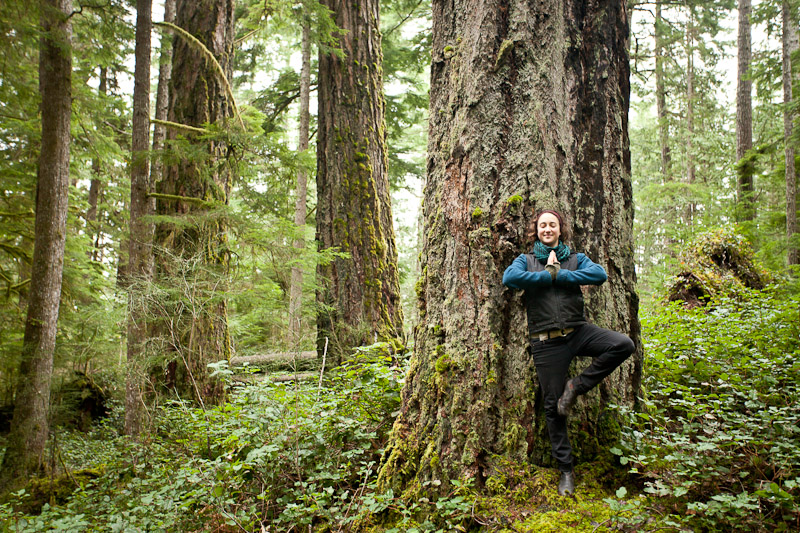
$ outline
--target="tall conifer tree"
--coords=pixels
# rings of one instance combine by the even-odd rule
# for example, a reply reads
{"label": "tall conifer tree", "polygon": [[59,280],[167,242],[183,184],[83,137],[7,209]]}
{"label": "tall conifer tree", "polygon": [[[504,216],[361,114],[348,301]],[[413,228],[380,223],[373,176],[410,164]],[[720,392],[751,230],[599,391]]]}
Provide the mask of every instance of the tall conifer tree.
{"label": "tall conifer tree", "polygon": [[784,118],[785,168],[786,200],[786,231],[788,246],[788,265],[800,265],[800,251],[797,245],[793,243],[793,238],[797,231],[797,206],[796,199],[797,181],[795,165],[795,150],[796,142],[793,135],[795,113],[792,109],[794,84],[796,77],[793,69],[792,58],[799,49],[798,38],[797,21],[792,15],[792,7],[787,0],[783,0],[782,5],[782,22],[783,26],[782,47],[782,77],[784,100]]}
{"label": "tall conifer tree", "polygon": [[41,0],[40,24],[42,32],[39,55],[39,84],[42,102],[41,117],[42,132],[37,181],[35,235],[30,287],[21,362],[16,390],[15,407],[7,447],[0,470],[0,489],[10,488],[41,466],[49,429],[50,388],[60,302],[65,249],[69,178],[72,60],[71,0]]}
{"label": "tall conifer tree", "polygon": [[169,121],[175,125],[169,129],[167,138],[175,147],[186,142],[191,148],[181,148],[179,162],[167,166],[157,189],[157,215],[176,217],[175,221],[158,223],[156,230],[156,273],[160,282],[171,286],[186,281],[186,292],[174,295],[181,300],[174,313],[163,317],[159,331],[173,354],[165,375],[167,389],[198,400],[219,399],[223,392],[222,383],[209,377],[208,362],[230,359],[232,348],[229,330],[224,287],[230,261],[224,208],[228,203],[232,179],[229,146],[219,135],[211,135],[204,128],[210,125],[225,129],[234,109],[229,82],[231,72],[234,35],[234,0],[177,0],[175,24],[179,29],[175,40],[169,98]]}
{"label": "tall conifer tree", "polygon": [[751,23],[750,19],[752,11],[751,0],[738,0],[737,72],[736,127],[736,159],[739,163],[737,168],[738,176],[738,219],[743,220],[753,220],[755,215],[754,204],[754,185],[753,181],[754,167],[752,161],[742,162],[746,154],[752,147],[752,81],[749,76],[751,57]]}
{"label": "tall conifer tree", "polygon": [[387,169],[385,111],[383,90],[381,38],[379,30],[379,2],[375,0],[328,0],[324,3],[334,14],[336,25],[344,30],[338,37],[343,57],[322,49],[319,60],[319,124],[317,146],[317,239],[323,249],[336,248],[349,254],[319,268],[318,273],[323,288],[317,294],[322,308],[318,321],[318,351],[323,352],[326,337],[330,342],[334,360],[339,360],[351,347],[382,340],[403,338],[398,269]]}
{"label": "tall conifer tree", "polygon": [[149,218],[154,212],[154,202],[148,195],[152,193],[149,158],[150,136],[150,68],[151,60],[152,0],[137,0],[137,10],[131,154],[131,192],[128,287],[132,291],[127,336],[127,368],[125,410],[125,432],[129,435],[137,435],[141,429],[144,344],[147,337],[146,314],[134,295],[152,280],[153,259],[152,246],[154,226]]}
{"label": "tall conifer tree", "polygon": [[[629,80],[627,1],[597,3],[557,0],[538,2],[495,0],[478,4],[458,0],[434,3],[427,183],[425,188],[422,275],[418,285],[420,323],[416,329],[414,358],[402,394],[402,408],[383,459],[379,482],[398,491],[427,481],[472,478],[480,485],[502,460],[548,464],[551,450],[528,349],[528,330],[520,294],[503,288],[502,272],[520,253],[530,250],[533,242],[528,227],[536,211],[547,208],[561,209],[573,224],[572,248],[590,255],[608,271],[609,283],[585,292],[586,307],[592,322],[626,333],[639,342],[633,251],[631,186],[628,135]],[[582,399],[570,420],[584,429],[573,443],[582,460],[616,440],[606,405],[610,399],[632,404],[638,391],[641,369],[640,351],[596,390]]]}

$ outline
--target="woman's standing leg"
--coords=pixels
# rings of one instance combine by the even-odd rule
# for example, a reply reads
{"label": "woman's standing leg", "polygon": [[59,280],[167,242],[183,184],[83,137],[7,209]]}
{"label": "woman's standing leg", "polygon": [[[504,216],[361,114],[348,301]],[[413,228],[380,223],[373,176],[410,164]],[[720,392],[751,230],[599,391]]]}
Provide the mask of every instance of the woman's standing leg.
{"label": "woman's standing leg", "polygon": [[571,445],[568,438],[566,417],[559,415],[557,407],[558,400],[563,391],[572,357],[565,337],[551,339],[532,343],[531,349],[544,404],[545,417],[552,449],[552,454],[562,472],[571,472],[573,462]]}

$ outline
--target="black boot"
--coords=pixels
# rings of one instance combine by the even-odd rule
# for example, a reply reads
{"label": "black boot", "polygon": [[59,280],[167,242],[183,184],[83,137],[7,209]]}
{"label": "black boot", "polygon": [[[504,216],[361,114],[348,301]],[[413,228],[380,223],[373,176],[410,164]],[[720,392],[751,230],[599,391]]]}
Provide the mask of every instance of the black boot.
{"label": "black boot", "polygon": [[578,378],[573,378],[566,383],[564,391],[558,401],[557,406],[557,411],[560,416],[568,416],[577,398],[578,394],[575,385],[575,380]]}
{"label": "black boot", "polygon": [[561,496],[574,495],[575,491],[575,482],[574,473],[571,471],[567,472],[561,472],[561,474],[558,485],[558,494]]}

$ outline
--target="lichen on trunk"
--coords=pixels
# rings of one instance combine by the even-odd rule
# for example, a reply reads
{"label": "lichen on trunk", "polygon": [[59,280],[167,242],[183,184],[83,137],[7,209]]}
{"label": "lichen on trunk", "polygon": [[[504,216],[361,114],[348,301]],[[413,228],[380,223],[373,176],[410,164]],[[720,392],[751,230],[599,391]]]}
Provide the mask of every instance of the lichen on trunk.
{"label": "lichen on trunk", "polygon": [[[162,216],[156,230],[156,275],[167,296],[158,328],[169,362],[159,381],[169,391],[200,400],[218,400],[222,394],[222,384],[209,377],[207,363],[230,359],[232,350],[227,321],[227,304],[224,296],[229,266],[229,255],[225,212],[232,181],[231,153],[222,135],[204,135],[194,130],[169,128],[167,141],[173,163],[165,166],[162,181],[156,185],[157,214]],[[233,0],[177,1],[175,25],[199,39],[207,51],[201,49],[182,35],[175,38],[169,97],[168,122],[214,131],[209,125],[215,125],[221,131],[237,125],[228,125],[235,104],[229,97],[225,80],[207,54],[212,54],[226,76],[230,77],[234,35]]]}
{"label": "lichen on trunk", "polygon": [[[423,274],[417,285],[421,321],[416,328],[414,357],[403,393],[403,406],[383,459],[379,483],[410,494],[419,493],[426,481],[472,478],[479,487],[492,476],[497,459],[551,465],[550,450],[533,364],[528,352],[528,335],[521,293],[502,287],[502,273],[518,254],[529,251],[532,241],[527,229],[536,210],[558,208],[572,223],[572,249],[585,253],[607,270],[609,282],[583,291],[590,322],[628,334],[639,347],[638,300],[634,288],[631,187],[627,119],[629,102],[628,23],[624,1],[597,3],[551,0],[534,4],[512,0],[494,0],[483,4],[434,2],[429,152],[424,204]],[[633,404],[640,383],[641,349],[600,387],[580,399],[569,423],[577,460],[590,460],[615,440],[619,428],[607,407],[611,401]]]}
{"label": "lichen on trunk", "polygon": [[383,92],[381,39],[379,31],[379,2],[372,0],[344,2],[330,0],[323,3],[332,10],[337,26],[346,30],[337,36],[343,53],[342,57],[321,49],[319,59],[319,122],[317,148],[317,238],[321,249],[335,248],[349,254],[317,269],[321,287],[317,298],[321,308],[318,320],[318,351],[322,354],[327,339],[332,362],[336,362],[348,354],[352,347],[384,340],[403,341],[402,317],[397,259],[387,172],[385,105]]}

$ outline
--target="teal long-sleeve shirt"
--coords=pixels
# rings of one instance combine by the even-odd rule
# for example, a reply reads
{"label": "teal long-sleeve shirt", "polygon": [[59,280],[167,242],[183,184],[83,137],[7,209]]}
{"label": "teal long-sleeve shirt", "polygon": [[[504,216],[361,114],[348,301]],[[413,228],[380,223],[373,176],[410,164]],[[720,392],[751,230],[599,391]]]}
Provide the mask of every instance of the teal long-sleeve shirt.
{"label": "teal long-sleeve shirt", "polygon": [[527,271],[527,260],[525,254],[520,254],[505,271],[503,277],[503,284],[508,287],[523,290],[531,288],[552,285],[600,285],[607,280],[607,275],[603,267],[595,263],[582,253],[576,253],[577,267],[575,271],[562,268],[558,272],[555,280],[552,279],[551,274],[547,271],[531,272]]}

